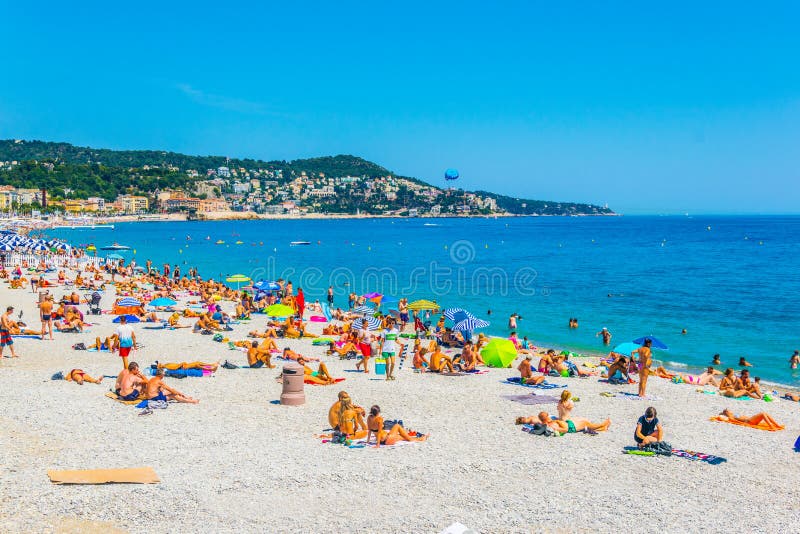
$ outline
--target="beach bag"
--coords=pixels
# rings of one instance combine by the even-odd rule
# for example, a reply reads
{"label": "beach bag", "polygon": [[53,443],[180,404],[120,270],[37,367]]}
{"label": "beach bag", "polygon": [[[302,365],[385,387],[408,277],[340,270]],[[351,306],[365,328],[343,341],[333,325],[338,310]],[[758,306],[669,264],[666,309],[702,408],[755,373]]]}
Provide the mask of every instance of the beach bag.
{"label": "beach bag", "polygon": [[237,369],[240,367],[236,365],[231,363],[226,360],[222,365],[223,368],[228,369]]}
{"label": "beach bag", "polygon": [[213,341],[217,342],[221,342],[224,338],[221,334],[217,334],[212,337]]}
{"label": "beach bag", "polygon": [[65,378],[63,372],[57,372],[51,376],[51,380],[64,380]]}
{"label": "beach bag", "polygon": [[87,350],[87,349],[84,343],[82,342],[72,345],[74,346],[71,347],[75,350]]}

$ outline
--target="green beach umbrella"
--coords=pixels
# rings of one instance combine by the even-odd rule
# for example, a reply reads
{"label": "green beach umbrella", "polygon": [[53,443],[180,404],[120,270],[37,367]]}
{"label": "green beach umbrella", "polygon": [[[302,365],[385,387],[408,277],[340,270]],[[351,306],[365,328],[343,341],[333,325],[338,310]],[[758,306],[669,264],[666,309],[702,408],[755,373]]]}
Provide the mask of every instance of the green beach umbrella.
{"label": "green beach umbrella", "polygon": [[517,356],[517,352],[513,343],[506,339],[494,338],[481,350],[481,355],[487,366],[501,368],[506,368],[512,363]]}
{"label": "green beach umbrella", "polygon": [[266,308],[265,312],[268,316],[275,317],[286,317],[294,315],[296,312],[292,307],[282,304],[275,304]]}
{"label": "green beach umbrella", "polygon": [[439,305],[432,301],[423,299],[421,300],[417,300],[409,304],[408,307],[409,310],[417,311],[426,310],[435,310],[439,308]]}
{"label": "green beach umbrella", "polygon": [[235,274],[226,278],[226,282],[231,283],[237,283],[237,291],[240,284],[243,283],[250,282],[251,280],[250,278],[242,274]]}

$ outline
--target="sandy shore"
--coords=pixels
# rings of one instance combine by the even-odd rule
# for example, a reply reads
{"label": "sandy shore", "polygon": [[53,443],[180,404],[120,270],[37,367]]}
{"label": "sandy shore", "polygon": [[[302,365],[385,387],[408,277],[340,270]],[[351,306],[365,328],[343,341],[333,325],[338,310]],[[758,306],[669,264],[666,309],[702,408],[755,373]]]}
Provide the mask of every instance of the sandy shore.
{"label": "sandy shore", "polygon": [[[635,391],[636,386],[610,386],[591,379],[556,379],[580,398],[573,414],[595,420],[612,419],[610,431],[594,436],[579,433],[556,438],[532,437],[513,424],[515,416],[537,414],[540,406],[525,406],[500,397],[535,391],[502,382],[515,371],[495,369],[478,376],[449,377],[413,373],[408,365],[393,383],[351,371],[355,364],[326,356],[308,341],[279,341],[302,353],[323,357],[334,375],[347,378],[339,386],[307,387],[304,407],[276,406],[282,386],[274,380],[280,370],[220,370],[211,378],[167,379],[172,386],[201,400],[198,406],[173,404],[148,416],[102,396],[114,383],[109,377],[100,385],[49,380],[53,373],[79,367],[92,375],[116,375],[121,365],[117,355],[71,350],[72,344],[112,333],[111,316],[86,316],[97,323],[85,334],[56,334],[56,340],[17,339],[15,346],[21,357],[0,362],[0,532],[438,532],[456,520],[480,532],[579,531],[626,532],[731,531],[797,532],[800,526],[795,506],[800,456],[791,449],[800,431],[800,411],[797,403],[728,400],[653,377],[648,390],[661,400],[643,401],[601,397],[601,391]],[[326,412],[342,388],[360,405],[380,404],[386,418],[402,418],[409,427],[431,435],[427,442],[388,449],[353,449],[323,443],[314,436],[327,427]],[[241,365],[245,355],[188,330],[147,330],[136,324],[137,337],[143,345],[132,358],[144,366],[159,361],[230,360]],[[729,461],[717,466],[680,458],[636,457],[620,453],[631,443],[635,422],[649,404],[656,407],[671,445],[725,457]],[[57,486],[48,482],[47,469],[114,468],[152,466],[162,480],[156,485]],[[766,410],[787,428],[773,433],[708,421],[725,406],[745,415]],[[30,290],[12,290],[0,283],[0,306],[14,305],[35,328],[38,315]],[[230,338],[243,339],[250,328],[264,326],[260,315],[252,323],[237,325]],[[109,309],[114,294],[106,292],[102,308]],[[555,413],[555,404],[543,408]]]}

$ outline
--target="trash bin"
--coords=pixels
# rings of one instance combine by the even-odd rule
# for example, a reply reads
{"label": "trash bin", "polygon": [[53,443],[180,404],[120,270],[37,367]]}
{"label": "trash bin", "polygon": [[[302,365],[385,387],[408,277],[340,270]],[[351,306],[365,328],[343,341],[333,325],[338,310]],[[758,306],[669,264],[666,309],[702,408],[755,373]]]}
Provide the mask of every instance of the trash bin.
{"label": "trash bin", "polygon": [[283,386],[280,401],[281,405],[288,405],[293,406],[305,404],[304,387],[304,368],[294,363],[283,365]]}

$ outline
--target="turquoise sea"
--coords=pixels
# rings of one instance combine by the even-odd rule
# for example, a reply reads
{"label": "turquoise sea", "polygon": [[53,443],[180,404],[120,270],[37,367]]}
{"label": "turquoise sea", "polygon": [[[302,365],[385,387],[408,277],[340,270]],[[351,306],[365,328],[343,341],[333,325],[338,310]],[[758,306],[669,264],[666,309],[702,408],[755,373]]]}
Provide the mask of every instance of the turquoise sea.
{"label": "turquoise sea", "polygon": [[[695,368],[709,363],[714,353],[721,354],[723,366],[734,366],[743,355],[755,366],[752,374],[768,381],[800,386],[800,371],[790,371],[787,362],[793,350],[800,349],[800,319],[797,297],[800,293],[800,216],[745,217],[627,217],[455,219],[377,219],[192,222],[151,222],[119,224],[113,229],[52,230],[49,234],[77,244],[94,243],[99,246],[118,242],[136,249],[124,255],[142,265],[146,261],[180,263],[183,272],[195,265],[204,278],[244,273],[257,280],[283,277],[304,288],[308,300],[323,299],[329,283],[336,289],[336,305],[344,307],[351,287],[359,293],[375,291],[390,295],[435,299],[444,306],[461,306],[492,323],[485,332],[506,336],[509,314],[520,313],[518,332],[533,340],[579,351],[606,351],[596,334],[604,325],[613,333],[612,345],[644,335],[655,335],[671,347],[656,356],[670,366]],[[569,317],[579,318],[579,329],[568,329]],[[295,240],[311,241],[311,246],[289,246]]]}

